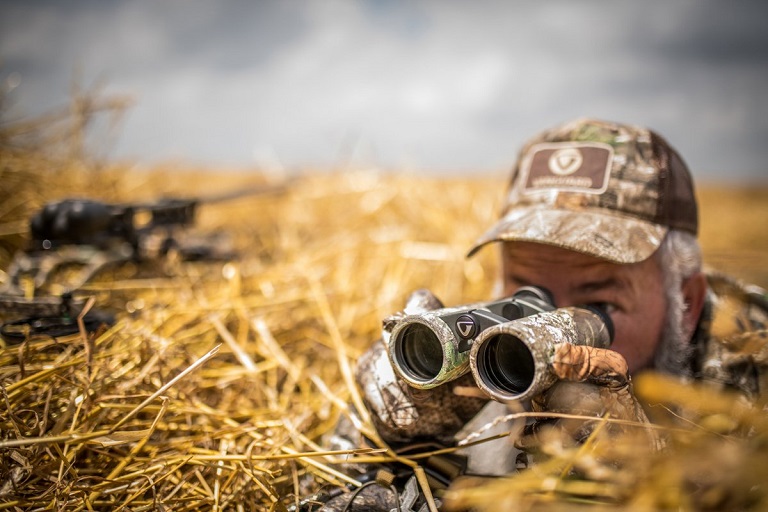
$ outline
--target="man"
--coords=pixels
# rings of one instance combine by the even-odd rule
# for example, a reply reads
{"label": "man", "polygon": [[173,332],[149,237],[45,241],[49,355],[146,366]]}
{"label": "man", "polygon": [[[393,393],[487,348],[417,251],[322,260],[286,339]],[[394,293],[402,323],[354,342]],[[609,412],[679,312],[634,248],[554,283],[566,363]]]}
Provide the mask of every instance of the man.
{"label": "man", "polygon": [[[548,129],[525,144],[513,170],[500,220],[478,240],[469,255],[494,242],[501,252],[501,295],[510,296],[521,286],[534,285],[548,289],[558,307],[592,304],[601,306],[609,314],[616,330],[611,349],[560,346],[554,358],[553,369],[562,381],[534,401],[534,409],[616,417],[644,422],[648,419],[631,392],[630,375],[650,369],[688,378],[706,379],[737,390],[753,400],[768,386],[765,369],[767,353],[764,337],[768,319],[765,292],[702,272],[701,253],[696,237],[698,229],[697,206],[691,176],[682,158],[661,136],[645,128],[590,119],[581,119]],[[429,390],[413,390],[392,372],[383,343],[377,344],[359,360],[357,375],[376,430],[387,443],[394,446],[426,441],[451,444],[455,435],[488,402],[468,390],[474,386],[470,375]],[[753,335],[764,338],[757,351],[745,354],[743,341]],[[421,298],[421,309],[441,307],[435,298]],[[580,442],[591,432],[577,428],[571,434]],[[725,313],[717,308],[725,300],[730,304]],[[525,437],[518,440],[518,447],[528,448]],[[567,381],[580,382],[575,392]],[[585,406],[580,395],[591,395]]]}

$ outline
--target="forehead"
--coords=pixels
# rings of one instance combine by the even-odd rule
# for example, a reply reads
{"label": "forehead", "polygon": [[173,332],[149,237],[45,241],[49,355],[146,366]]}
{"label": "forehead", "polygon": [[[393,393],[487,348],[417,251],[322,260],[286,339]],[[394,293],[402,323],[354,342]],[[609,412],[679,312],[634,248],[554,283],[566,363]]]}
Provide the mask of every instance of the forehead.
{"label": "forehead", "polygon": [[506,277],[532,282],[543,282],[553,279],[570,283],[584,283],[609,279],[630,280],[654,278],[660,275],[654,258],[638,263],[630,264],[619,264],[574,251],[544,244],[524,242],[502,243],[502,263]]}
{"label": "forehead", "polygon": [[530,242],[506,242],[501,244],[502,255],[505,263],[525,266],[529,265],[544,264],[563,264],[581,266],[592,266],[609,265],[618,266],[606,260],[568,249],[546,244]]}

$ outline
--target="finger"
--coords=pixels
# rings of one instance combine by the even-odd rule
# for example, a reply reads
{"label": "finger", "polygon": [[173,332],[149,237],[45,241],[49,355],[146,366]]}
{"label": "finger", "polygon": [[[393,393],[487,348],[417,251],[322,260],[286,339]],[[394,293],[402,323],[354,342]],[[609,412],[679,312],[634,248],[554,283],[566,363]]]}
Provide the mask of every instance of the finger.
{"label": "finger", "polygon": [[593,347],[567,344],[560,344],[557,349],[553,359],[552,368],[558,379],[579,382],[588,382],[612,388],[626,387],[629,381],[627,362],[622,355],[612,350]]}

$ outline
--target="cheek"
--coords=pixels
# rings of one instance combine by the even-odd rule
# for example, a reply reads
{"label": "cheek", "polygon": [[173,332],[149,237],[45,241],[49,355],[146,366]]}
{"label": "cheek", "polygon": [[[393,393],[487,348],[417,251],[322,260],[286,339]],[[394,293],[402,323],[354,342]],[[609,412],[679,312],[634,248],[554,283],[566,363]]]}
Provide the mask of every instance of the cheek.
{"label": "cheek", "polygon": [[615,329],[615,339],[612,348],[623,355],[627,361],[630,373],[652,366],[656,350],[660,343],[664,326],[665,310],[664,304],[658,300],[644,303],[639,307],[628,313],[618,313],[613,316]]}

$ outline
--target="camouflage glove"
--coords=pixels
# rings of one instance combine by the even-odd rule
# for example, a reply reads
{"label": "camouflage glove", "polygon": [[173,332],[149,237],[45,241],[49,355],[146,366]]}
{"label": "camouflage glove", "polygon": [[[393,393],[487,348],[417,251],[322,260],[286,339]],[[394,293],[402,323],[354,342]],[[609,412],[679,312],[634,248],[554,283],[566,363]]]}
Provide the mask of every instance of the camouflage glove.
{"label": "camouflage glove", "polygon": [[[650,442],[655,446],[657,441],[652,430],[637,428],[637,424],[649,424],[647,416],[632,392],[627,364],[623,356],[613,350],[567,344],[562,344],[557,348],[551,368],[560,380],[546,391],[532,400],[532,409],[536,412],[545,412],[629,421],[635,425],[623,423],[607,423],[602,430],[610,435],[616,435],[631,429],[648,434]],[[581,418],[543,418],[525,427],[524,435],[515,443],[518,448],[525,451],[537,451],[541,442],[540,434],[549,426],[556,426],[561,433],[578,443],[583,443],[592,433],[600,422]]]}
{"label": "camouflage glove", "polygon": [[402,315],[442,308],[442,304],[429,290],[419,290],[411,295],[403,312],[384,321],[383,339],[379,341],[359,359],[356,371],[356,379],[362,391],[364,401],[377,431],[384,441],[394,445],[426,441],[445,445],[452,444],[454,434],[482,408],[489,400],[482,398],[459,396],[453,391],[458,387],[475,386],[470,373],[460,378],[429,390],[422,390],[411,387],[396,375],[388,358],[386,345],[391,327]]}

